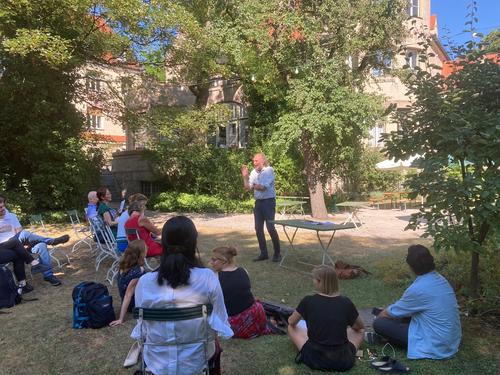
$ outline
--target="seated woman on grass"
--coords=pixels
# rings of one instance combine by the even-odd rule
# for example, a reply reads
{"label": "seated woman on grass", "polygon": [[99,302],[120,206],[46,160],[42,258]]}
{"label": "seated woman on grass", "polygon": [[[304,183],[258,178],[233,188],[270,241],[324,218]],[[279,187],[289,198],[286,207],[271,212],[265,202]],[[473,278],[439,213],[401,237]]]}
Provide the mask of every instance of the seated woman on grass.
{"label": "seated woman on grass", "polygon": [[[304,297],[289,319],[288,331],[291,339],[299,351],[295,362],[305,364],[312,369],[327,371],[347,371],[355,365],[355,353],[363,341],[364,331],[364,324],[360,317],[356,308],[350,299],[339,294],[338,280],[335,270],[329,266],[324,265],[313,268],[313,282],[316,294]],[[305,319],[306,327],[300,319]]]}
{"label": "seated woman on grass", "polygon": [[235,265],[234,257],[238,254],[234,247],[218,247],[213,250],[213,256],[211,259],[211,266],[218,275],[224,297],[224,301],[229,318],[229,322],[234,333],[234,337],[247,339],[259,336],[273,333],[267,324],[266,314],[262,305],[259,301],[256,301],[251,291],[250,279],[246,270]]}
{"label": "seated woman on grass", "polygon": [[111,322],[109,326],[115,326],[123,324],[127,312],[132,312],[135,305],[134,296],[137,283],[139,279],[144,273],[144,261],[147,249],[145,242],[142,240],[135,240],[130,242],[123,255],[120,264],[120,271],[118,277],[118,288],[122,303],[120,311],[119,319]]}

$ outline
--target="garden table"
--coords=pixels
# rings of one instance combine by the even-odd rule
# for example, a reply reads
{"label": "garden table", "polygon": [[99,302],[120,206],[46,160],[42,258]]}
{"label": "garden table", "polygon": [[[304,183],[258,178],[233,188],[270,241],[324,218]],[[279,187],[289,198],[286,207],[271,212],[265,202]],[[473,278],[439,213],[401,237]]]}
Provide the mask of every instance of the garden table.
{"label": "garden table", "polygon": [[293,216],[293,210],[295,209],[299,209],[299,212],[303,215],[304,213],[303,204],[306,204],[307,202],[303,200],[295,200],[279,198],[279,196],[276,202],[276,208],[277,206],[279,212],[282,216],[286,216],[290,217]]}
{"label": "garden table", "polygon": [[[347,202],[337,203],[337,207],[344,207],[348,210],[346,212],[348,216],[347,217],[343,224],[351,223],[358,229],[362,222],[357,213],[361,208],[369,208],[369,202],[357,201],[345,201]],[[358,222],[356,224],[355,218]]]}
{"label": "garden table", "polygon": [[[323,253],[322,261],[322,265],[324,265],[327,258],[334,267],[335,263],[328,253],[328,251],[333,241],[334,236],[337,230],[352,229],[356,226],[352,224],[336,224],[329,222],[320,222],[304,220],[298,220],[294,219],[292,220],[275,220],[274,225],[281,225],[289,242],[289,248],[295,251],[293,243],[298,229],[302,229],[315,231]],[[330,237],[326,245],[321,238],[320,232],[332,232]],[[283,263],[288,253],[288,247],[287,247],[280,263],[280,266],[283,266]],[[294,228],[292,236],[289,235],[286,229],[287,228]]]}

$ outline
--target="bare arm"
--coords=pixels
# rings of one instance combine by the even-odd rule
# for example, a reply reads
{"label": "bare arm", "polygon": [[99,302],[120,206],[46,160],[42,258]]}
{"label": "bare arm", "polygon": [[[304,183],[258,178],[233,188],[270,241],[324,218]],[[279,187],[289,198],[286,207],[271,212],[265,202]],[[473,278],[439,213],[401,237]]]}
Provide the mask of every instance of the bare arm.
{"label": "bare arm", "polygon": [[289,316],[288,322],[290,326],[295,327],[302,318],[302,317],[295,309],[294,311],[290,317]]}
{"label": "bare arm", "polygon": [[378,318],[392,318],[392,316],[388,313],[387,309],[385,309],[381,311],[377,317]]}
{"label": "bare arm", "polygon": [[136,278],[131,280],[128,286],[121,306],[119,319],[114,321],[113,321],[109,324],[111,327],[123,324],[124,320],[126,314],[132,298],[133,297],[135,292],[136,286],[140,278]]}
{"label": "bare arm", "polygon": [[154,225],[149,219],[145,217],[141,217],[139,220],[139,225],[145,228],[150,232],[156,235],[157,236],[161,236],[161,230]]}
{"label": "bare arm", "polygon": [[113,221],[109,212],[104,212],[103,217],[104,221],[110,226],[113,226],[118,224],[118,222],[117,221]]}
{"label": "bare arm", "polygon": [[241,173],[243,180],[243,185],[246,190],[251,190],[251,187],[249,181],[249,173],[248,168],[246,165],[242,165],[241,169]]}
{"label": "bare arm", "polygon": [[364,323],[361,317],[361,316],[358,315],[357,319],[351,327],[354,331],[360,332],[364,331],[365,325],[364,327]]}

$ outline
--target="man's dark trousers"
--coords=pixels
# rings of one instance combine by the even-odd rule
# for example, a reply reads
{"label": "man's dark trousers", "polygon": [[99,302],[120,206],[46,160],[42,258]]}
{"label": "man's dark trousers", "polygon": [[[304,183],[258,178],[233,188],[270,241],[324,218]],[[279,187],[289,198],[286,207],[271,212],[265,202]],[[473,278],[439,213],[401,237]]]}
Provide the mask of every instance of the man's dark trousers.
{"label": "man's dark trousers", "polygon": [[268,253],[266,241],[264,233],[264,222],[265,222],[267,230],[272,240],[274,251],[274,255],[280,255],[280,244],[279,237],[274,224],[269,221],[274,221],[275,217],[276,203],[276,198],[269,198],[267,199],[258,199],[255,201],[254,212],[255,229],[261,253],[261,256],[268,256]]}

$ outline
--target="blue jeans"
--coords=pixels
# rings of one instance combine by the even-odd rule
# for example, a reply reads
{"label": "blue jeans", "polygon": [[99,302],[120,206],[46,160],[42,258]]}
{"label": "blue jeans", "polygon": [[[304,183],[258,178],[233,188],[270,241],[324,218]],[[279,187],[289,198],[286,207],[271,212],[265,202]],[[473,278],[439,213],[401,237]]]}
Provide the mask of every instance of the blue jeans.
{"label": "blue jeans", "polygon": [[373,323],[373,327],[375,332],[381,336],[385,338],[393,345],[404,348],[408,347],[408,331],[410,322],[410,318],[376,318]]}
{"label": "blue jeans", "polygon": [[51,264],[51,259],[49,251],[47,245],[52,244],[53,238],[49,237],[44,237],[33,233],[26,230],[22,230],[21,232],[17,234],[19,241],[24,244],[28,244],[32,246],[31,252],[39,255],[39,262],[51,268],[42,274],[45,277],[49,277],[53,275]]}
{"label": "blue jeans", "polygon": [[279,237],[274,224],[274,223],[269,222],[275,220],[276,198],[270,198],[268,199],[259,199],[255,201],[254,212],[255,229],[259,245],[261,256],[268,256],[266,240],[264,233],[264,222],[271,238],[274,250],[274,255],[280,255],[280,244]]}

